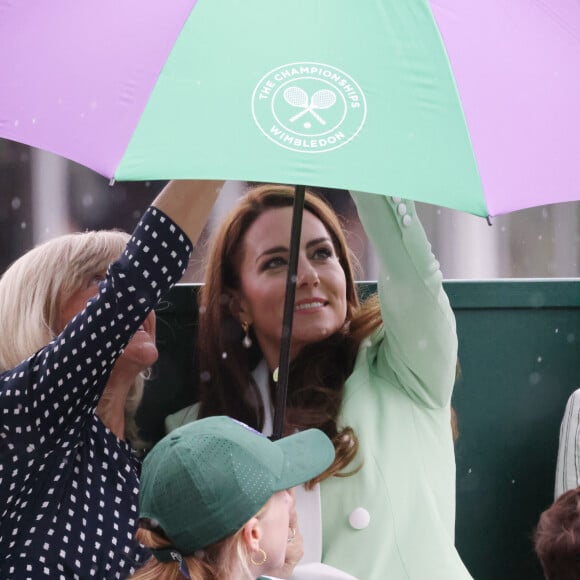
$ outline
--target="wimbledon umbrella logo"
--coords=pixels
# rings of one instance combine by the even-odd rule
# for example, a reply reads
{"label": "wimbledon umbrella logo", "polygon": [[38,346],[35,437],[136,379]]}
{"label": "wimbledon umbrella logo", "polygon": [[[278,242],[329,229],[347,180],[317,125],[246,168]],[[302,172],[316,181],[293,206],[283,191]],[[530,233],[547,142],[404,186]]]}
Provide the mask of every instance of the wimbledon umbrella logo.
{"label": "wimbledon umbrella logo", "polygon": [[360,87],[349,75],[337,68],[326,64],[310,62],[299,62],[280,66],[264,75],[257,84],[252,95],[252,114],[259,129],[267,138],[281,147],[294,151],[306,153],[321,153],[328,152],[343,146],[352,140],[360,131],[366,119],[366,100]]}

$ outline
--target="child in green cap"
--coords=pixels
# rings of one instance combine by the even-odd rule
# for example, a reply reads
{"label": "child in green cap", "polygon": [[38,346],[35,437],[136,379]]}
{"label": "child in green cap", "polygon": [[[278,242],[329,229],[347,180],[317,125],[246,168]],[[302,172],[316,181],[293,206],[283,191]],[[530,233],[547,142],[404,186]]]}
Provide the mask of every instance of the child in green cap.
{"label": "child in green cap", "polygon": [[139,526],[136,539],[150,549],[153,555],[132,578],[136,580],[179,578],[179,574],[191,580],[248,580],[271,574],[283,568],[288,544],[293,542],[296,532],[290,524],[295,501],[290,489],[319,475],[333,463],[335,454],[334,447],[326,435],[318,429],[310,429],[273,442],[245,424],[224,416],[215,416],[184,425],[163,438],[149,453],[143,464],[139,502]]}

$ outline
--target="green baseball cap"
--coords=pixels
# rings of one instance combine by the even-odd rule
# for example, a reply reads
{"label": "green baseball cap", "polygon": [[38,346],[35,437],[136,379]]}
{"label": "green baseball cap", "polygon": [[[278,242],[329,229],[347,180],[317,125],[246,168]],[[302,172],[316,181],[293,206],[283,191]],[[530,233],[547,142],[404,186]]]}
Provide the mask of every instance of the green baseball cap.
{"label": "green baseball cap", "polygon": [[224,416],[215,416],[196,421],[177,428],[157,443],[145,458],[142,469],[139,502],[140,517],[155,520],[172,543],[171,548],[152,551],[160,561],[171,561],[193,553],[236,532],[263,507],[274,493],[299,485],[317,476],[333,463],[335,455],[333,444],[323,432],[317,429],[309,429],[273,442],[245,424]]}

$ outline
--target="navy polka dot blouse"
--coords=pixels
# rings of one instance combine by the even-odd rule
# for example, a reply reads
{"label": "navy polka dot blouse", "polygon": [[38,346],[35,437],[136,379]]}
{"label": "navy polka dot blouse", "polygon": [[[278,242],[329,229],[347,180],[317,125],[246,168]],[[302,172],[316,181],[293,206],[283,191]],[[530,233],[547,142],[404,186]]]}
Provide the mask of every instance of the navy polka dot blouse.
{"label": "navy polka dot blouse", "polygon": [[90,301],[86,309],[75,317],[55,340],[12,370],[0,375],[0,579],[35,579],[43,577],[69,579],[93,578],[102,579],[125,578],[148,557],[147,551],[134,540],[138,510],[139,464],[126,443],[112,434],[95,414],[96,406],[119,354],[163,294],[181,278],[187,266],[191,246],[185,234],[161,211],[150,208],[140,222],[120,259],[112,264],[96,298]]}

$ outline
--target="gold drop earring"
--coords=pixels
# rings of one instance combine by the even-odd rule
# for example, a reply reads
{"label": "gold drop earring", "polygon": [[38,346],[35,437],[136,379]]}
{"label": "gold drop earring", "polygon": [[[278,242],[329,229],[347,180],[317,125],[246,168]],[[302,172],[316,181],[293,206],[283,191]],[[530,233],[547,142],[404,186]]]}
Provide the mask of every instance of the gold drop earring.
{"label": "gold drop earring", "polygon": [[242,328],[244,332],[245,336],[242,340],[242,345],[247,349],[251,348],[252,344],[253,344],[252,340],[249,335],[249,329],[250,325],[247,321],[243,321],[245,322],[242,322]]}

